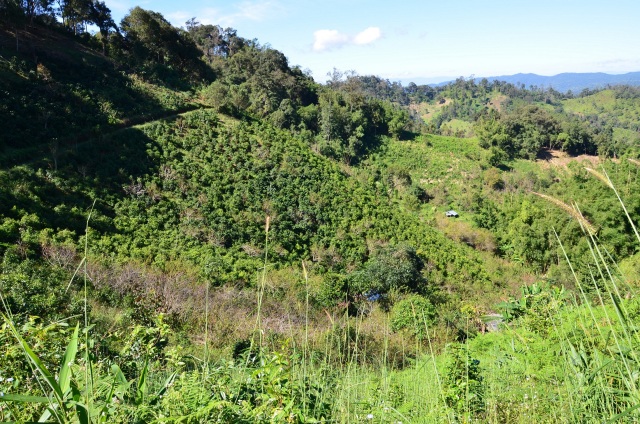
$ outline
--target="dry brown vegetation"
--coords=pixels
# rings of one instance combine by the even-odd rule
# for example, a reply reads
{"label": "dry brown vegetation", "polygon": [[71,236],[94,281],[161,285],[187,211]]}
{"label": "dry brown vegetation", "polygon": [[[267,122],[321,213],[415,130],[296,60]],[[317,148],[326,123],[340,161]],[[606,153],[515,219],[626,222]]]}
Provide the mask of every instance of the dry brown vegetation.
{"label": "dry brown vegetation", "polygon": [[480,251],[494,252],[497,246],[495,236],[490,231],[483,229],[474,227],[468,223],[458,219],[447,218],[443,216],[438,216],[435,221],[437,228],[441,230],[448,238],[468,245]]}

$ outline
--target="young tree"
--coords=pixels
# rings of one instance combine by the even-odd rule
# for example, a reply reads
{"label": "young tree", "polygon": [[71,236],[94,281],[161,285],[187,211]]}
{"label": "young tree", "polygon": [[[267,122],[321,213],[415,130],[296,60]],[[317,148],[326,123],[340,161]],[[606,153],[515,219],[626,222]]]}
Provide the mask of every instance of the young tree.
{"label": "young tree", "polygon": [[86,28],[86,24],[89,20],[89,16],[92,6],[91,0],[66,0],[61,3],[61,15],[63,20],[63,24],[69,27],[76,35],[79,32],[84,32]]}

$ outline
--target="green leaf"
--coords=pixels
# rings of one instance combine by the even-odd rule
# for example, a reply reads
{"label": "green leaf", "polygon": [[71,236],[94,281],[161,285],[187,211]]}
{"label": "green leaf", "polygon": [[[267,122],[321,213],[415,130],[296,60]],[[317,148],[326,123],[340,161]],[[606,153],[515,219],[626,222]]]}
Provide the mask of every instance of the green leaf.
{"label": "green leaf", "polygon": [[88,413],[86,405],[83,404],[79,402],[72,402],[69,404],[74,405],[79,423],[80,424],[90,424],[89,413]]}
{"label": "green leaf", "polygon": [[619,422],[621,418],[623,418],[632,415],[633,412],[640,408],[640,404],[637,404],[630,408],[629,408],[621,413],[614,416],[606,422],[608,423],[612,423]]}
{"label": "green leaf", "polygon": [[146,380],[148,369],[148,358],[145,362],[144,367],[138,381],[135,401],[137,405],[140,405],[143,401],[146,395],[147,387]]}
{"label": "green leaf", "polygon": [[79,324],[77,324],[71,339],[66,349],[62,364],[61,365],[59,376],[59,380],[60,388],[63,394],[66,394],[70,388],[71,377],[72,375],[70,365],[75,359],[77,353],[78,347],[78,342]]}
{"label": "green leaf", "polygon": [[[108,399],[114,396],[122,401],[125,397],[134,380],[128,382],[121,369],[115,364],[111,366],[111,371],[114,375],[113,382],[111,388],[111,394]],[[105,409],[107,406],[105,404]]]}
{"label": "green leaf", "polygon": [[42,403],[49,404],[51,401],[48,397],[37,396],[14,394],[5,394],[0,396],[0,401],[12,402],[27,403]]}
{"label": "green leaf", "polygon": [[177,375],[177,373],[173,372],[168,378],[165,382],[161,389],[156,393],[154,400],[149,404],[153,405],[164,395]]}
{"label": "green leaf", "polygon": [[128,383],[126,379],[126,378],[118,365],[114,364],[113,366],[112,364],[111,370],[114,375],[115,379],[114,381],[118,383],[120,384],[118,385],[127,385]]}
{"label": "green leaf", "polygon": [[46,409],[40,417],[38,421],[39,422],[47,422],[56,411],[54,409],[52,405],[50,405],[50,407]]}

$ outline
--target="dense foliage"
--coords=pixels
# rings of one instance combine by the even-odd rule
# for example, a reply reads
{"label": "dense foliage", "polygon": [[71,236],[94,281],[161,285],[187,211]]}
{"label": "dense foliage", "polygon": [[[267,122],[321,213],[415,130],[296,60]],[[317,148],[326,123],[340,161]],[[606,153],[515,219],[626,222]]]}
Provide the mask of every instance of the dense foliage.
{"label": "dense foliage", "polygon": [[[13,421],[102,422],[470,422],[594,422],[638,419],[637,302],[634,297],[640,267],[635,219],[640,216],[637,91],[627,86],[573,95],[503,83],[460,79],[442,87],[407,85],[336,70],[320,85],[276,49],[239,36],[234,29],[188,21],[185,29],[174,28],[161,14],[136,7],[116,26],[102,1],[0,2],[0,54],[0,165],[0,419]],[[98,25],[98,34],[85,33],[89,24]],[[458,218],[444,216],[452,208]]]}

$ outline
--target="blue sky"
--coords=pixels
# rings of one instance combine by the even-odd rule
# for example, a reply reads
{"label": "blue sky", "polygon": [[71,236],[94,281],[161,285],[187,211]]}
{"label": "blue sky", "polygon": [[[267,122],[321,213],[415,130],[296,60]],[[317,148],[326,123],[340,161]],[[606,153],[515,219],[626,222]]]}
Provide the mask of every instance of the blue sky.
{"label": "blue sky", "polygon": [[376,75],[392,80],[434,82],[460,77],[477,77],[529,73],[552,75],[564,72],[594,72],[623,73],[640,70],[640,2],[636,0],[493,0],[412,0],[391,2],[356,0],[183,0],[179,2],[163,0],[105,0],[118,24],[130,8],[137,6],[159,12],[175,26],[183,26],[191,16],[205,24],[216,24],[237,29],[240,36],[269,44],[286,55],[290,64],[310,70],[316,81],[325,82],[328,74],[334,67],[342,71],[352,70],[361,75]]}

